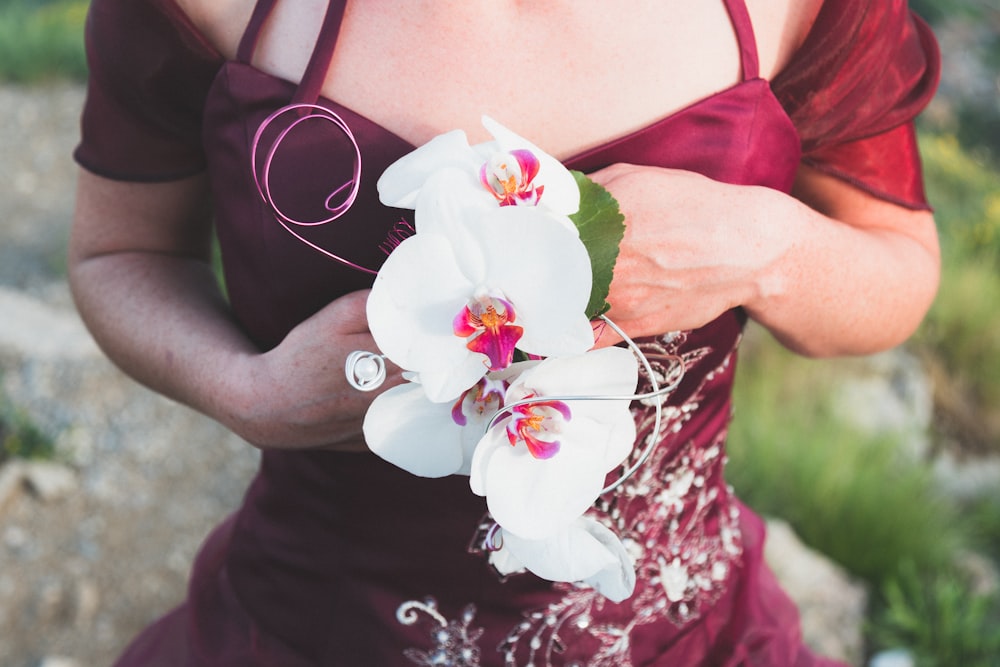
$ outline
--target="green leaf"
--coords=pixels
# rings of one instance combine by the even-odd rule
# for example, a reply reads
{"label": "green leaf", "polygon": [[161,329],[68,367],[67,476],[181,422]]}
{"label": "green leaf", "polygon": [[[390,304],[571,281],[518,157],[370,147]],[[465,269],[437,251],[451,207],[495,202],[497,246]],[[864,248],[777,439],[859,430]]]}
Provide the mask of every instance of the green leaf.
{"label": "green leaf", "polygon": [[578,229],[581,239],[589,254],[592,266],[593,280],[592,290],[586,313],[588,317],[592,319],[608,310],[610,306],[607,299],[619,250],[619,246],[625,230],[624,217],[620,211],[617,200],[604,188],[579,171],[572,171],[580,189],[581,199],[580,210],[570,217]]}

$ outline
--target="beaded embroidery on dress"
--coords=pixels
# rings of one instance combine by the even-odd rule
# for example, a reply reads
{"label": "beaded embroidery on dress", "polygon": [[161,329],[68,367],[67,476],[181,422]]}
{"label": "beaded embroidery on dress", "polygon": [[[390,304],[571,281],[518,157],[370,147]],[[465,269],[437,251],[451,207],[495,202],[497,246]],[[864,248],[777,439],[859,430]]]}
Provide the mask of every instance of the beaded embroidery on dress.
{"label": "beaded embroidery on dress", "polygon": [[434,645],[427,650],[412,648],[404,650],[404,655],[417,665],[425,666],[470,667],[480,667],[480,650],[477,641],[482,634],[482,629],[471,625],[475,615],[475,606],[470,604],[464,609],[460,620],[447,620],[437,609],[437,603],[432,597],[421,602],[413,601],[402,604],[397,611],[397,618],[403,625],[414,625],[424,618],[424,624],[430,626],[430,637]]}

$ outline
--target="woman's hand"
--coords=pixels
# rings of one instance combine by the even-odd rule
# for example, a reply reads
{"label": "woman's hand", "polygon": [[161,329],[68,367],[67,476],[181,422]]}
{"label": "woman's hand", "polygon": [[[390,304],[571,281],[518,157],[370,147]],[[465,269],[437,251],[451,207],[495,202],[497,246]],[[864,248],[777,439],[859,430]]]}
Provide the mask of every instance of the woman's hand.
{"label": "woman's hand", "polygon": [[[236,369],[232,411],[227,426],[260,448],[295,448],[321,446],[332,449],[360,451],[366,449],[361,432],[361,424],[366,411],[377,392],[363,392],[350,386],[346,380],[344,368],[346,356],[354,350],[378,351],[368,329],[365,308],[368,291],[350,293],[336,300],[292,330],[278,346],[263,354],[244,355]],[[383,389],[401,382],[400,370],[387,364],[387,379]]]}
{"label": "woman's hand", "polygon": [[792,197],[768,188],[724,184],[690,172],[618,164],[591,175],[618,199],[626,219],[626,229],[608,300],[612,307],[608,315],[634,337],[699,327],[738,305],[792,350],[810,356],[870,353],[898,345],[914,331],[932,302],[939,278],[939,254],[933,217],[929,211],[908,209],[875,197],[839,179],[804,166],[799,169]]}
{"label": "woman's hand", "polygon": [[692,172],[617,164],[590,175],[618,199],[627,223],[608,300],[612,307],[607,315],[633,337],[701,327],[731,308],[753,301],[761,291],[760,281],[795,241],[786,221],[767,217],[768,193],[761,188],[727,185]]}

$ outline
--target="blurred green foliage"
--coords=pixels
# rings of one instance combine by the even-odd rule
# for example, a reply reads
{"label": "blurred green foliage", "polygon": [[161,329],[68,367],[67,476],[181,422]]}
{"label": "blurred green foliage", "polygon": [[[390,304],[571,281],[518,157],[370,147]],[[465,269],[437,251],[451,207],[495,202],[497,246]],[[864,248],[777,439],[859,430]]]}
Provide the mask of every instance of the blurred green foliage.
{"label": "blurred green foliage", "polygon": [[786,519],[804,541],[876,587],[882,585],[905,559],[915,560],[921,568],[933,569],[945,566],[955,548],[964,543],[964,533],[955,520],[957,509],[936,492],[927,467],[900,454],[900,444],[891,438],[864,434],[846,425],[834,408],[833,393],[849,372],[836,360],[806,360],[783,349],[760,329],[751,330],[742,352],[734,399],[735,413],[731,428],[727,476],[737,492],[756,511]]}
{"label": "blurred green foliage", "polygon": [[[1000,79],[997,75],[1000,68],[1000,5],[994,0],[910,0],[910,6],[930,21],[940,34],[948,37],[944,44],[944,66],[942,88],[947,91],[946,96],[939,96],[939,105],[944,109],[924,119],[921,125],[927,129],[954,135],[967,150],[979,153],[995,163],[1000,160],[1000,106],[997,102],[1000,91]],[[980,76],[985,80],[974,86],[975,90],[966,90],[971,76]],[[951,77],[957,77],[965,83],[957,84],[951,82]]]}
{"label": "blurred green foliage", "polygon": [[51,459],[55,454],[55,448],[53,440],[39,430],[31,420],[27,418],[23,412],[16,409],[7,401],[0,396],[0,466],[8,459],[16,458],[27,459]]}
{"label": "blurred green foliage", "polygon": [[965,531],[969,536],[969,546],[977,552],[981,553],[1000,566],[1000,489],[998,492],[991,495],[986,495],[968,500],[962,504],[960,520],[965,524]]}
{"label": "blurred green foliage", "polygon": [[989,163],[972,157],[953,136],[922,135],[921,146],[929,198],[934,205],[942,246],[942,277],[939,293],[927,317],[911,342],[937,371],[934,379],[942,385],[941,397],[954,404],[952,412],[965,412],[966,416],[940,414],[942,427],[955,426],[954,422],[966,421],[965,433],[951,433],[947,435],[978,439],[975,449],[988,449],[1000,454],[1000,296],[1000,171]]}
{"label": "blurred green foliage", "polygon": [[915,11],[931,23],[937,23],[949,17],[960,15],[965,15],[980,19],[988,11],[995,6],[991,0],[909,0],[909,6]]}
{"label": "blurred green foliage", "polygon": [[917,667],[996,667],[1000,649],[1000,600],[995,593],[977,592],[968,576],[957,570],[943,572],[923,571],[909,561],[901,565],[897,574],[882,587],[881,602],[872,616],[869,637],[876,646],[882,648],[906,647],[914,656]]}
{"label": "blurred green foliage", "polygon": [[952,257],[983,260],[1000,265],[1000,171],[983,158],[977,158],[952,135],[921,133],[920,145],[928,196],[935,208],[935,214],[945,252]]}
{"label": "blurred green foliage", "polygon": [[0,0],[0,81],[31,83],[56,78],[83,79],[87,72],[83,41],[83,29],[89,0]]}

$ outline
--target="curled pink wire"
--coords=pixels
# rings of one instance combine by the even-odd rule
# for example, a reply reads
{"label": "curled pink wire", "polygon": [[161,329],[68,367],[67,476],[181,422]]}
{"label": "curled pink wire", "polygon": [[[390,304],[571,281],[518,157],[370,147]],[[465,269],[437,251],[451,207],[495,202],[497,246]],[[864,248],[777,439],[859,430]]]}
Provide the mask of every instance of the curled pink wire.
{"label": "curled pink wire", "polygon": [[[313,104],[299,103],[285,106],[270,114],[256,130],[251,149],[251,166],[255,185],[261,196],[271,209],[277,220],[288,232],[308,246],[341,263],[367,273],[376,275],[377,271],[354,263],[310,241],[297,232],[294,228],[325,225],[336,220],[349,210],[356,200],[360,186],[362,157],[359,146],[349,127],[341,117],[327,108]],[[331,216],[315,221],[296,220],[282,211],[272,197],[270,185],[271,165],[278,148],[290,132],[303,122],[316,119],[323,120],[334,124],[348,137],[355,155],[352,178],[336,189],[325,199],[324,206]],[[298,117],[279,133],[268,149],[261,169],[258,169],[257,158],[262,135],[268,127],[280,117],[298,111]],[[332,202],[348,189],[347,195],[341,203],[334,206]]]}

